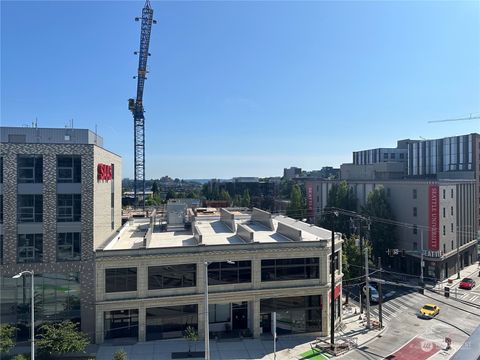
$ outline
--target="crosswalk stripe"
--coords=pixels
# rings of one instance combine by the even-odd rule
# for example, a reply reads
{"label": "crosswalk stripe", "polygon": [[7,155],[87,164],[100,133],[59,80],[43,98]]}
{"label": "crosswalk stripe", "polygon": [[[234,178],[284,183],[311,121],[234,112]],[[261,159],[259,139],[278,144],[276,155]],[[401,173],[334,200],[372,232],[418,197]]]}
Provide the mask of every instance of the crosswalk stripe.
{"label": "crosswalk stripe", "polygon": [[383,309],[382,307],[382,311],[383,313],[387,313],[388,315],[392,315],[392,316],[396,313],[394,312],[393,312],[384,307]]}
{"label": "crosswalk stripe", "polygon": [[403,305],[400,301],[397,300],[399,299],[395,299],[389,302],[389,304],[391,304],[393,306],[400,308],[407,309],[407,307]]}
{"label": "crosswalk stripe", "polygon": [[470,295],[468,293],[464,293],[461,297],[461,299],[463,299],[467,297],[468,296]]}
{"label": "crosswalk stripe", "polygon": [[471,301],[472,301],[472,302],[477,300],[479,297],[480,296],[474,296],[468,300]]}

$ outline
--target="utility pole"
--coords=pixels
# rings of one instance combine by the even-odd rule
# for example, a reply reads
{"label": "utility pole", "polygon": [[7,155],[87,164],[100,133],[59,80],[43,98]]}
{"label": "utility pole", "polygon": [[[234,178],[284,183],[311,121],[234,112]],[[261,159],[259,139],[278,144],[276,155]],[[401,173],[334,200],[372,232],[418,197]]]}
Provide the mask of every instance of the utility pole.
{"label": "utility pole", "polygon": [[424,254],[423,245],[423,229],[421,229],[421,245],[420,264],[420,278],[422,288],[424,284],[424,265],[423,252]]}
{"label": "utility pole", "polygon": [[366,306],[367,324],[367,328],[370,329],[371,328],[370,319],[370,300],[369,281],[368,261],[368,248],[365,248],[365,265],[366,285],[366,289],[365,293],[366,297]]}
{"label": "utility pole", "polygon": [[[379,293],[379,318],[380,328],[383,328],[383,318],[382,307],[383,297],[382,286],[382,282],[380,282],[378,283]],[[381,257],[378,257],[379,277],[381,280],[382,276],[382,268]]]}
{"label": "utility pole", "polygon": [[459,241],[458,230],[456,236],[457,254],[457,279],[460,279],[460,260],[459,245]]}
{"label": "utility pole", "polygon": [[[335,311],[335,263],[334,265],[335,257],[335,238],[334,221],[332,221],[331,242],[331,259],[330,263],[331,283],[331,296],[330,303],[331,301],[330,314],[330,329],[331,345],[331,349],[334,350],[334,341]],[[333,214],[333,220],[335,219]]]}

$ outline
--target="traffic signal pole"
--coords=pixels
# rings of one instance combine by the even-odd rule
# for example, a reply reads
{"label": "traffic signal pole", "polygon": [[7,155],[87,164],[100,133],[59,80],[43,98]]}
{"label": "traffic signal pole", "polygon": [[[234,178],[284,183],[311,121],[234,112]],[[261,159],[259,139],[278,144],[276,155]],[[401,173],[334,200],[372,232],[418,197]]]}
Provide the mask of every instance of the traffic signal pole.
{"label": "traffic signal pole", "polygon": [[[379,318],[380,328],[383,328],[383,322],[382,303],[383,301],[382,282],[378,283],[379,295]],[[378,257],[379,276],[381,279],[382,268],[381,257]]]}
{"label": "traffic signal pole", "polygon": [[370,317],[370,296],[369,281],[368,260],[368,249],[366,246],[365,251],[365,262],[366,282],[366,289],[365,293],[366,297],[366,308],[367,324],[367,328],[370,329],[371,328]]}

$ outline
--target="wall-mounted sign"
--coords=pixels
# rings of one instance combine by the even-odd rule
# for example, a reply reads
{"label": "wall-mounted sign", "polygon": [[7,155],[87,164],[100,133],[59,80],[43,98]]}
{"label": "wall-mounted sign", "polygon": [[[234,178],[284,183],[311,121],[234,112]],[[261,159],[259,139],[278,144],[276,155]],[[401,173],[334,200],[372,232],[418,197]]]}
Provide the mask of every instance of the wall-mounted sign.
{"label": "wall-mounted sign", "polygon": [[103,181],[107,181],[112,180],[112,166],[110,165],[99,163],[97,166],[97,180]]}
{"label": "wall-mounted sign", "polygon": [[435,251],[439,251],[439,185],[430,185],[429,188],[429,238],[428,246],[429,250]]}
{"label": "wall-mounted sign", "polygon": [[423,256],[428,257],[439,258],[443,256],[443,251],[441,250],[435,251],[427,250],[423,250]]}
{"label": "wall-mounted sign", "polygon": [[309,186],[307,188],[307,202],[308,212],[308,216],[313,216],[313,187],[310,183]]}

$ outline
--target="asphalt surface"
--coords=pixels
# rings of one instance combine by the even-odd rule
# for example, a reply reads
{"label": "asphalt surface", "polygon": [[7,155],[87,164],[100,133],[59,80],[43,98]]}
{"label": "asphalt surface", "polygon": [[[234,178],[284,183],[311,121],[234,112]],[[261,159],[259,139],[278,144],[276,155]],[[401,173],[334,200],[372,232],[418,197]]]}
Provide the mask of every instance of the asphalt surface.
{"label": "asphalt surface", "polygon": [[[476,287],[471,290],[457,289],[458,285],[452,286],[450,298],[445,298],[441,289],[437,292],[426,291],[423,295],[414,290],[392,286],[384,286],[383,322],[388,328],[380,338],[376,338],[367,344],[346,354],[342,359],[384,359],[392,355],[397,359],[427,358],[434,359],[448,359],[466,341],[468,337],[480,324],[480,279],[477,272],[471,276],[477,283]],[[437,304],[441,309],[439,315],[432,319],[422,319],[417,317],[420,308],[427,303]],[[451,338],[453,350],[445,351],[445,337]],[[378,305],[374,304],[371,308],[372,318],[378,318]]]}

